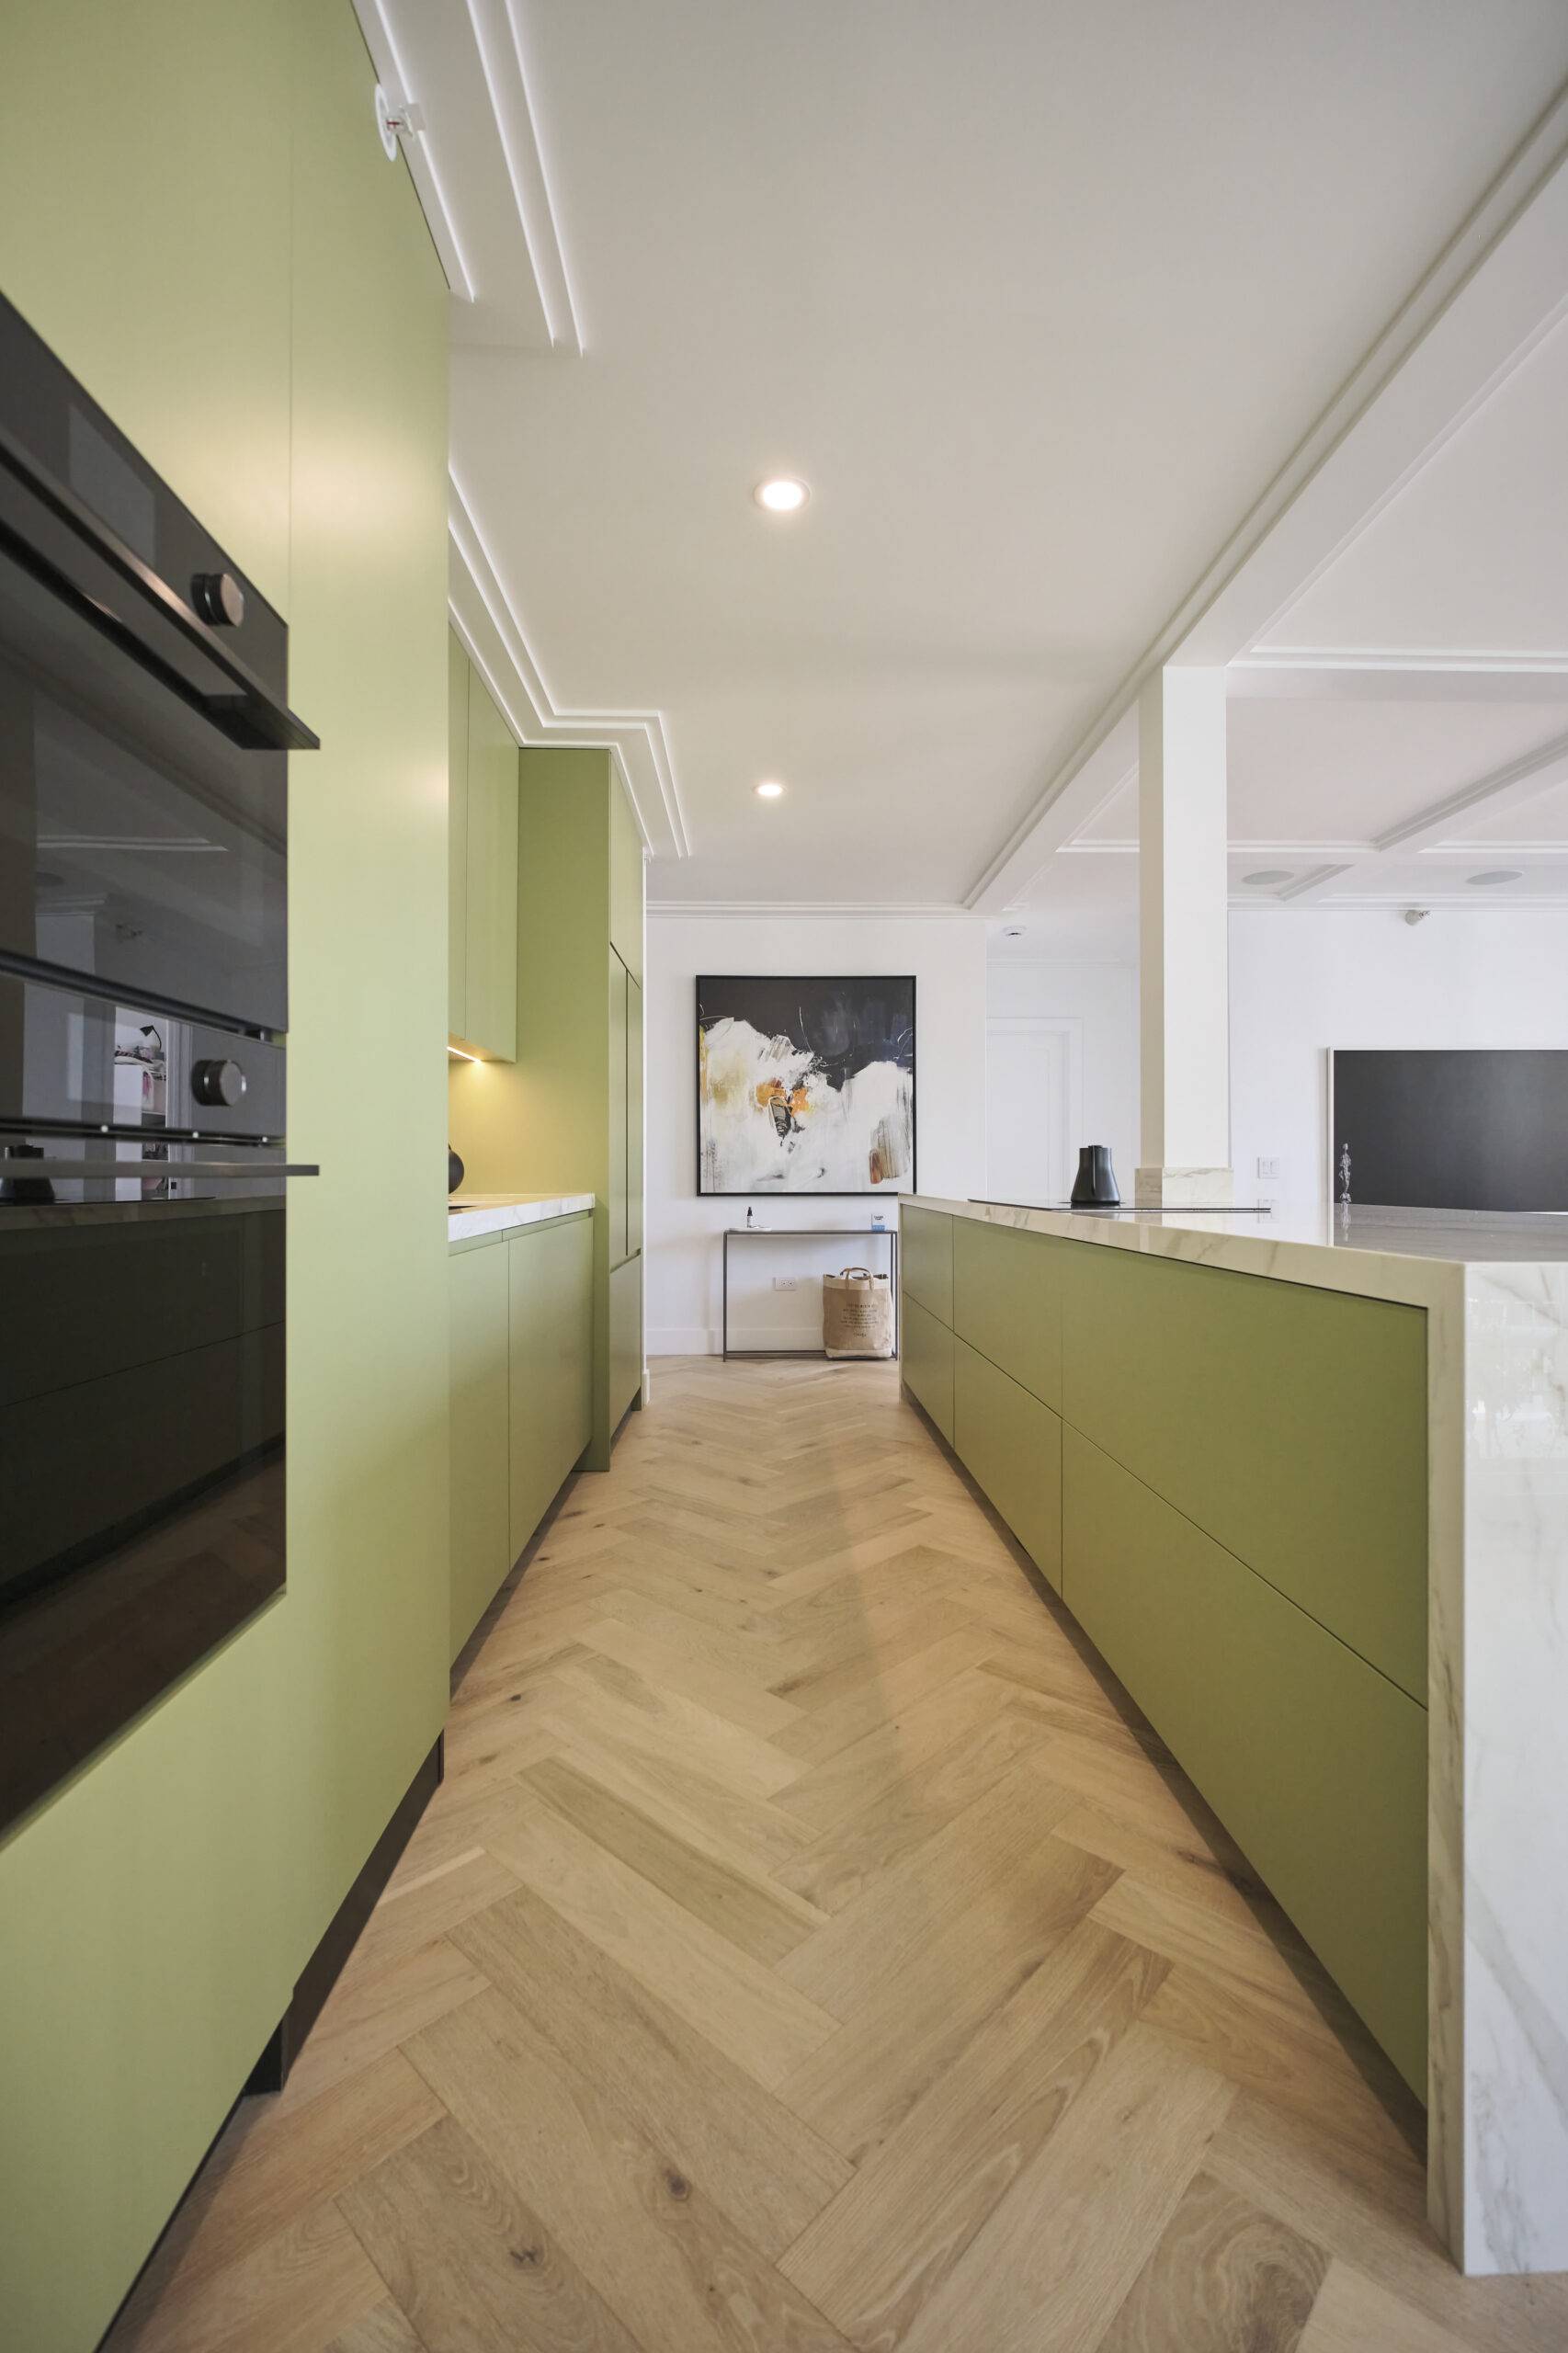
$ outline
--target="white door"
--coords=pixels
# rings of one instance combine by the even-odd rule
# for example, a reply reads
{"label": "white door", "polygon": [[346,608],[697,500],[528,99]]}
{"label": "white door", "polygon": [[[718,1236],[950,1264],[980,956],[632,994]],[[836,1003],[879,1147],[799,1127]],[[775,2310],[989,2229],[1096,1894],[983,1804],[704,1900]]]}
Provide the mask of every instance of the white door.
{"label": "white door", "polygon": [[996,1200],[1042,1204],[1065,1201],[1076,1159],[1076,1102],[1079,1092],[1078,1021],[1067,1018],[1017,1017],[993,1018],[987,1026],[987,1197]]}

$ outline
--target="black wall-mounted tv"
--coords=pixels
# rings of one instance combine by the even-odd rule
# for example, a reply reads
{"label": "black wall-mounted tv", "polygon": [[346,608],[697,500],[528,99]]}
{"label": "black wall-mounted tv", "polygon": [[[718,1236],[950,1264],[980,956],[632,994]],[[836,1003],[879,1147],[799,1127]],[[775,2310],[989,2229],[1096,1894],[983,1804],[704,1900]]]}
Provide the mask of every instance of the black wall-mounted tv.
{"label": "black wall-mounted tv", "polygon": [[1349,1195],[1354,1204],[1494,1211],[1568,1211],[1568,1050],[1336,1050],[1330,1054],[1330,1198],[1342,1198],[1341,1154],[1349,1154]]}

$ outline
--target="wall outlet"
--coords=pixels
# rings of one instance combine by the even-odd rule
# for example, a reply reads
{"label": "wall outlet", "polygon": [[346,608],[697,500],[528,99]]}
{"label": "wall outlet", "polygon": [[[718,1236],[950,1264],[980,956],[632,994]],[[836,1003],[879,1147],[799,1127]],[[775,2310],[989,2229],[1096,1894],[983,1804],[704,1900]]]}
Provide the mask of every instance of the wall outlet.
{"label": "wall outlet", "polygon": [[1280,1163],[1277,1157],[1258,1157],[1256,1165],[1256,1174],[1258,1178],[1278,1178],[1280,1173]]}
{"label": "wall outlet", "polygon": [[798,1278],[791,1276],[774,1276],[773,1280],[773,1289],[777,1291],[793,1291],[799,1288]]}

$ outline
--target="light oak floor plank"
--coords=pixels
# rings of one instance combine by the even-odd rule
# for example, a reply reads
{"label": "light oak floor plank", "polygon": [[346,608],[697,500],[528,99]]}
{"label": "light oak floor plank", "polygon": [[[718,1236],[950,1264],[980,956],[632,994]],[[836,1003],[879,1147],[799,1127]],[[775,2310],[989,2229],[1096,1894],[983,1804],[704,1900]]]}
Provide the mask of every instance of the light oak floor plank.
{"label": "light oak floor plank", "polygon": [[429,1806],[279,2099],[244,2102],[109,2339],[107,2353],[1564,2353],[1568,2279],[1460,2280],[1426,2228],[1418,2112],[1240,1854],[900,1392],[896,1366],[663,1361],[605,1476],[577,1480],[458,1662],[444,1784]]}

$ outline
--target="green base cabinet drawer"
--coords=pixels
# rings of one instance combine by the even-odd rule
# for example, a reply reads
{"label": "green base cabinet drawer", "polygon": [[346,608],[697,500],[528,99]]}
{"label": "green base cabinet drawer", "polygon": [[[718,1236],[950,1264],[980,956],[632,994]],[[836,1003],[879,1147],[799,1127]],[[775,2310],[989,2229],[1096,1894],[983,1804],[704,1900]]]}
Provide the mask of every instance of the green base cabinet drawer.
{"label": "green base cabinet drawer", "polygon": [[949,1330],[906,1293],[902,1304],[903,1325],[901,1342],[902,1380],[948,1442],[952,1444],[954,1427],[954,1339]]}
{"label": "green base cabinet drawer", "polygon": [[952,1327],[956,1335],[1049,1406],[1059,1409],[1061,1397],[1062,1256],[1080,1246],[1020,1231],[964,1219],[952,1220]]}
{"label": "green base cabinet drawer", "polygon": [[952,1326],[953,1219],[948,1215],[904,1205],[900,1213],[900,1243],[903,1289],[942,1324]]}
{"label": "green base cabinet drawer", "polygon": [[508,1238],[510,1378],[510,1521],[512,1558],[519,1556],[591,1437],[593,1233],[591,1217],[584,1215],[555,1224],[517,1230]]}
{"label": "green base cabinet drawer", "polygon": [[1425,2097],[1426,2037],[1426,1711],[1070,1427],[1063,1431],[1063,1599],[1410,2085]]}
{"label": "green base cabinet drawer", "polygon": [[450,1657],[456,1657],[507,1574],[514,1557],[510,1538],[508,1454],[508,1257],[505,1241],[457,1254],[450,1258]]}
{"label": "green base cabinet drawer", "polygon": [[1101,1246],[1076,1245],[1063,1258],[1063,1418],[1420,1702],[1426,1700],[1426,1315],[1420,1309]]}
{"label": "green base cabinet drawer", "polygon": [[1053,1588],[1061,1591],[1062,1479],[1062,1427],[1056,1414],[960,1338],[954,1338],[954,1449],[986,1496]]}

